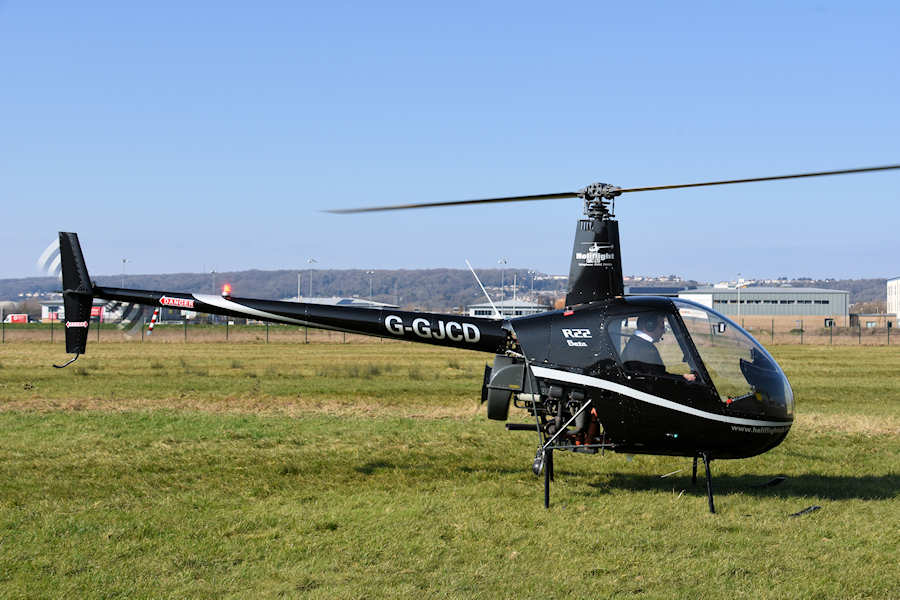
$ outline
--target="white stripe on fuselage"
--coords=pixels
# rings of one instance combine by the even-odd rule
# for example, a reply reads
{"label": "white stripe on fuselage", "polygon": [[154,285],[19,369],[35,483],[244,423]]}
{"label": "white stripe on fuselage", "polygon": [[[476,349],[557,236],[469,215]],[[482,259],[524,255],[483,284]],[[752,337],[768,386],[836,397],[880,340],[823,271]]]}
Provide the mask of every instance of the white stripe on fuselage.
{"label": "white stripe on fuselage", "polygon": [[706,419],[737,425],[764,427],[789,427],[793,421],[767,421],[726,416],[697,409],[668,400],[610,381],[574,373],[543,367],[531,366],[534,376],[603,389],[630,397],[644,402]]}
{"label": "white stripe on fuselage", "polygon": [[217,295],[197,294],[192,294],[195,299],[206,304],[239,313],[255,316],[264,319],[278,321],[300,325],[307,325],[307,322],[248,307]]}

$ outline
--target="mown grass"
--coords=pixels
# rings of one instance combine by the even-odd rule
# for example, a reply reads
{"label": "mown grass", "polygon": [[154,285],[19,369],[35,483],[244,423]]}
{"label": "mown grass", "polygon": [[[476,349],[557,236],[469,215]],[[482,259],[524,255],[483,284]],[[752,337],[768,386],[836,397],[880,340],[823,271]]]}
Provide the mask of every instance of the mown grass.
{"label": "mown grass", "polygon": [[[900,351],[887,348],[774,348],[774,354],[790,375],[798,399],[797,422],[787,440],[773,451],[750,460],[713,462],[719,514],[708,514],[703,486],[691,487],[687,458],[560,455],[550,511],[542,509],[540,482],[528,471],[535,441],[530,435],[508,433],[476,411],[484,355],[404,344],[318,345],[209,345],[95,347],[76,364],[85,374],[48,368],[59,349],[21,344],[0,349],[0,582],[0,597],[103,597],[518,598],[523,596],[593,598],[895,598],[900,587],[900,505]],[[756,487],[779,473],[789,478],[777,487]],[[813,504],[823,508],[795,519],[789,515]],[[663,480],[659,475],[688,468]]]}

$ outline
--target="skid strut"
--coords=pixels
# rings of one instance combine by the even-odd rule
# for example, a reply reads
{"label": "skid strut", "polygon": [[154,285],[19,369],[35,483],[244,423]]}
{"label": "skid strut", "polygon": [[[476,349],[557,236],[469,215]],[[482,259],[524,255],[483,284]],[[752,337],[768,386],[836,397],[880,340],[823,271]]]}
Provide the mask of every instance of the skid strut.
{"label": "skid strut", "polygon": [[580,415],[592,405],[592,400],[588,400],[575,413],[552,437],[541,445],[535,458],[533,469],[536,475],[540,473],[538,464],[544,468],[544,502],[545,508],[549,508],[550,482],[554,480],[553,465],[553,444]]}
{"label": "skid strut", "polygon": [[[713,496],[711,472],[710,471],[710,465],[711,459],[708,453],[705,452],[701,454],[705,466],[707,490],[709,508],[710,512],[714,514],[715,510]],[[696,465],[696,457],[695,459],[695,467]]]}
{"label": "skid strut", "polygon": [[698,460],[702,458],[705,468],[708,503],[710,512],[714,514],[715,512],[710,466],[711,458],[708,453],[702,452],[700,455],[693,458],[692,477],[692,485],[696,485],[697,481],[697,476]]}
{"label": "skid strut", "polygon": [[550,482],[553,481],[553,449],[551,448],[544,452],[544,505],[548,510],[550,503]]}

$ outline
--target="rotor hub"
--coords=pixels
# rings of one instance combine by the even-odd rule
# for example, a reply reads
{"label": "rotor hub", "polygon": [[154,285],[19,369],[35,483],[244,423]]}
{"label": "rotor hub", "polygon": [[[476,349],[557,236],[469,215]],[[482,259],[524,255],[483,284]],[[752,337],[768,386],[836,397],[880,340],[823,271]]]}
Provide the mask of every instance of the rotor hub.
{"label": "rotor hub", "polygon": [[578,191],[577,196],[584,200],[584,214],[590,218],[607,219],[614,216],[614,199],[622,193],[621,188],[605,183],[597,182],[589,185]]}

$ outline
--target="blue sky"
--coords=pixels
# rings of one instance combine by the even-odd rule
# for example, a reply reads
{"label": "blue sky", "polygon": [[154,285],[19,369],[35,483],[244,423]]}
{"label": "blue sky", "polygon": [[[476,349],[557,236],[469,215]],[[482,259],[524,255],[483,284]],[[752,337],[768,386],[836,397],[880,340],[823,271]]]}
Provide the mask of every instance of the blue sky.
{"label": "blue sky", "polygon": [[[115,274],[127,256],[129,273],[288,268],[304,268],[311,255],[322,268],[409,268],[494,266],[501,255],[513,266],[566,273],[579,200],[343,216],[320,213],[326,208],[566,191],[600,180],[626,187],[900,163],[900,4],[884,2],[702,3],[431,3],[46,3],[0,2],[0,278],[34,275],[36,258],[59,229],[79,232],[92,273]],[[676,274],[707,280],[749,276],[879,277],[900,275],[900,172],[632,195],[618,201],[625,273]]]}

